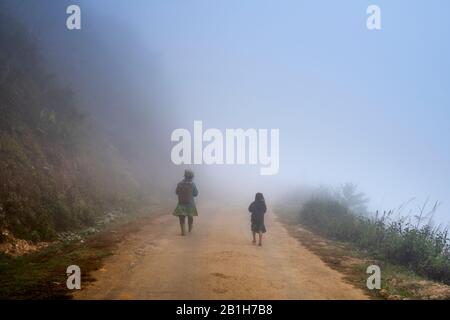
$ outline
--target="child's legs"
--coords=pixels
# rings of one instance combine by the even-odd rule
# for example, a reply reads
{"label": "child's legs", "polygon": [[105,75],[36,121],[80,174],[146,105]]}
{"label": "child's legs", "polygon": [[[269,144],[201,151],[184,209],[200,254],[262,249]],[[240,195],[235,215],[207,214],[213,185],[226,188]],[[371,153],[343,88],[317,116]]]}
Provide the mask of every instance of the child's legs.
{"label": "child's legs", "polygon": [[259,234],[259,244],[263,243],[262,242],[262,236],[263,234],[261,230],[258,234]]}
{"label": "child's legs", "polygon": [[193,220],[194,220],[192,216],[188,216],[188,220],[189,232],[191,232],[193,227]]}

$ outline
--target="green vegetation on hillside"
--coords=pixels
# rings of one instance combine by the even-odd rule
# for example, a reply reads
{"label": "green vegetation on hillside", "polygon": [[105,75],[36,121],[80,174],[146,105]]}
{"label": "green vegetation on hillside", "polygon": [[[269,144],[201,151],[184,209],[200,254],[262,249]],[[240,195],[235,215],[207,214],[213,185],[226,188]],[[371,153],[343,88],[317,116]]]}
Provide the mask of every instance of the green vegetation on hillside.
{"label": "green vegetation on hillside", "polygon": [[130,169],[127,161],[121,157],[106,138],[101,138],[96,132],[91,119],[87,119],[78,110],[75,95],[68,89],[60,85],[55,77],[47,72],[44,63],[29,34],[18,22],[0,10],[0,187],[0,230],[9,229],[16,237],[38,241],[53,239],[58,231],[80,228],[92,224],[96,217],[113,208],[128,210],[132,209],[143,201],[142,185]]}
{"label": "green vegetation on hillside", "polygon": [[[420,275],[450,285],[450,244],[448,236],[448,230],[437,227],[433,227],[430,219],[423,223],[426,217],[436,210],[437,203],[429,212],[425,212],[425,204],[421,209],[419,215],[411,218],[394,218],[393,211],[371,215],[366,213],[362,214],[352,209],[350,203],[342,199],[351,199],[343,196],[343,192],[334,193],[318,192],[303,204],[301,209],[297,211],[297,221],[311,229],[329,238],[347,242],[360,249],[365,250],[377,259],[398,265],[404,266]],[[362,205],[365,201],[361,194],[352,200]],[[354,188],[352,194],[356,194]]]}

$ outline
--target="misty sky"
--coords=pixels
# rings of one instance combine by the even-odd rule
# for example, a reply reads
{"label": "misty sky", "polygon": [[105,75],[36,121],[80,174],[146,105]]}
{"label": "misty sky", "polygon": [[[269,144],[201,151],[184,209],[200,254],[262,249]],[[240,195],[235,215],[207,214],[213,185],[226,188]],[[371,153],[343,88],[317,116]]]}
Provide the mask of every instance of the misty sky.
{"label": "misty sky", "polygon": [[[267,184],[292,186],[298,184],[316,185],[327,184],[335,186],[348,181],[356,183],[371,199],[370,209],[390,209],[414,197],[418,197],[417,205],[430,196],[430,201],[439,200],[444,203],[438,213],[439,221],[450,221],[450,22],[447,16],[450,11],[450,1],[422,1],[263,1],[259,0],[199,1],[96,0],[81,2],[82,13],[88,16],[80,32],[89,33],[96,23],[93,13],[103,20],[103,42],[123,53],[133,51],[132,60],[124,55],[122,69],[140,70],[150,57],[164,79],[164,84],[170,95],[170,108],[160,111],[167,115],[167,146],[171,148],[170,131],[183,127],[192,130],[193,120],[202,120],[205,127],[224,128],[279,128],[281,137],[280,172],[278,176],[260,179],[258,167],[246,169],[246,176]],[[382,31],[369,31],[366,27],[366,9],[369,4],[378,4],[382,11]],[[134,44],[119,41],[131,37],[139,50],[123,48]],[[145,102],[145,81],[140,81],[142,94]],[[116,32],[117,25],[121,25],[120,36]]]}

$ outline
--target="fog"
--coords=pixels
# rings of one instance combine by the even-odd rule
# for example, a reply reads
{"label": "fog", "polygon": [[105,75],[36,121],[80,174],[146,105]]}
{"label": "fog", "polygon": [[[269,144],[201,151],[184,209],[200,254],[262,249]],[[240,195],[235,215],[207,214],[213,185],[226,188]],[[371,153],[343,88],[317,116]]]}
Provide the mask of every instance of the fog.
{"label": "fog", "polygon": [[[295,190],[323,185],[336,187],[345,182],[354,182],[370,199],[369,210],[382,210],[394,208],[414,197],[413,209],[429,198],[443,202],[435,217],[440,221],[449,222],[450,176],[450,43],[450,23],[445,15],[450,6],[446,1],[416,1],[413,6],[409,1],[377,1],[383,11],[383,29],[378,32],[369,32],[365,25],[367,1],[281,1],[152,1],[136,0],[42,1],[8,1],[14,13],[32,32],[41,53],[58,78],[74,91],[80,106],[106,136],[114,137],[115,145],[160,193],[170,193],[186,167],[194,169],[202,201],[231,201],[236,198],[252,200],[255,192],[263,192],[269,202]],[[192,131],[195,120],[202,121],[205,128],[216,128],[222,131],[235,128],[280,129],[280,169],[278,175],[260,176],[260,165],[173,165],[170,156],[172,147],[171,134],[178,127]],[[82,30],[68,31],[65,26],[67,5],[77,3],[82,9]]]}

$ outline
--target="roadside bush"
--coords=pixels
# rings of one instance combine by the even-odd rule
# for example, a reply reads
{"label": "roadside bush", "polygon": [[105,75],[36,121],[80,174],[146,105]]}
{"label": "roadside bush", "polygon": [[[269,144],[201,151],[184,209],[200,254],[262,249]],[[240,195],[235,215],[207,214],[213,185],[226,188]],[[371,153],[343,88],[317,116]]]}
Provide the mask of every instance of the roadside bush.
{"label": "roadside bush", "polygon": [[450,244],[448,236],[448,230],[437,227],[432,227],[431,222],[422,225],[420,220],[414,224],[405,218],[392,219],[392,212],[388,212],[381,215],[377,214],[373,216],[367,215],[360,215],[352,211],[344,204],[333,196],[329,195],[325,196],[314,196],[304,204],[299,214],[299,221],[311,229],[333,239],[349,242],[358,248],[366,250],[375,257],[392,263],[405,266],[419,274],[434,280],[450,284]]}

